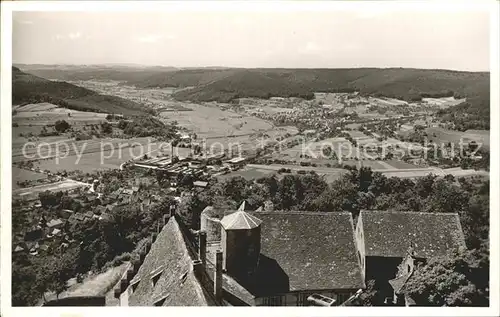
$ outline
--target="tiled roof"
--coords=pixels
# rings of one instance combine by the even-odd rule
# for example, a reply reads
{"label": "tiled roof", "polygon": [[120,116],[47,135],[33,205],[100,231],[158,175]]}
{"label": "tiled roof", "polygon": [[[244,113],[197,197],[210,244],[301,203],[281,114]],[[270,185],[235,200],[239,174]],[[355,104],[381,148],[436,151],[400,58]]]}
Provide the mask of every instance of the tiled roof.
{"label": "tiled roof", "polygon": [[134,192],[132,189],[125,189],[124,191],[123,189],[123,194],[131,195],[135,193]]}
{"label": "tiled roof", "polygon": [[[192,260],[190,256],[178,223],[173,216],[171,217],[158,236],[133,280],[134,282],[139,281],[134,291],[130,296],[128,301],[130,306],[153,306],[158,299],[165,297],[165,301],[162,306],[207,306],[213,304],[211,297],[207,296],[194,274],[192,269]],[[152,275],[157,273],[162,271],[154,287],[151,279]]]}
{"label": "tiled roof", "polygon": [[106,211],[106,207],[102,206],[97,206],[94,211],[94,213],[99,215],[100,214],[104,213]]}
{"label": "tiled roof", "polygon": [[[365,287],[361,273],[360,264],[356,252],[353,221],[350,213],[344,212],[315,213],[311,212],[255,212],[251,214],[262,220],[261,229],[261,258],[259,262],[259,268],[265,259],[269,266],[278,266],[277,272],[283,272],[287,276],[290,290],[353,289]],[[262,281],[262,283],[273,283],[272,275],[271,279]],[[266,288],[265,284],[258,288]],[[274,286],[270,284],[269,289]]]}
{"label": "tiled roof", "polygon": [[394,257],[404,257],[411,244],[414,249],[416,258],[426,258],[448,254],[460,248],[465,248],[465,241],[458,214],[454,213],[435,213],[413,212],[383,211],[361,211],[360,215],[362,223],[364,235],[365,252],[366,256]]}
{"label": "tiled roof", "polygon": [[75,219],[80,221],[84,220],[85,216],[81,213],[75,213],[74,216]]}
{"label": "tiled roof", "polygon": [[54,219],[50,220],[47,224],[48,228],[56,226],[63,224],[63,221],[60,219]]}
{"label": "tiled roof", "polygon": [[259,226],[262,222],[261,220],[251,215],[244,211],[238,211],[231,214],[227,215],[221,220],[221,224],[225,230],[253,229]]}
{"label": "tiled roof", "polygon": [[208,182],[204,181],[194,181],[193,184],[195,186],[202,187],[206,187],[208,184]]}

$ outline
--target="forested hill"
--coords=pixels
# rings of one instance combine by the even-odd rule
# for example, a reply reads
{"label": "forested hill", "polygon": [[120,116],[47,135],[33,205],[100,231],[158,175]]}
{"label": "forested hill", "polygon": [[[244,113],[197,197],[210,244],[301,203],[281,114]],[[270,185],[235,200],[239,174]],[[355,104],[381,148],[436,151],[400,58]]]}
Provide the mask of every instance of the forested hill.
{"label": "forested hill", "polygon": [[132,101],[114,96],[102,95],[94,91],[65,82],[57,81],[52,81],[23,72],[18,67],[12,67],[12,101],[13,105],[30,103],[44,102],[48,102],[59,105],[66,108],[83,111],[90,111],[112,113],[130,115],[142,115],[146,114],[146,108]]}
{"label": "forested hill", "polygon": [[239,97],[255,97],[266,98],[274,96],[280,97],[297,96],[311,98],[314,92],[360,91],[360,94],[391,97],[406,100],[419,100],[424,97],[458,96],[456,97],[474,96],[489,89],[489,72],[464,72],[444,70],[432,70],[393,68],[388,69],[366,68],[357,69],[237,69],[183,70],[153,74],[149,77],[130,81],[127,83],[140,87],[194,87],[177,92],[174,97],[181,100],[204,101],[226,101]]}
{"label": "forested hill", "polygon": [[454,122],[457,129],[489,129],[489,106],[490,76],[489,72],[470,72],[430,69],[388,68],[312,69],[252,69],[211,67],[207,68],[192,68],[178,69],[170,67],[81,66],[71,66],[23,65],[23,69],[42,77],[63,80],[116,80],[139,88],[168,87],[186,88],[173,93],[173,97],[178,100],[198,102],[211,101],[228,102],[236,98],[247,97],[267,98],[272,97],[300,97],[311,100],[314,92],[345,92],[358,91],[363,95],[390,97],[410,101],[418,101],[425,97],[443,97],[454,96],[460,98],[466,97],[467,102],[440,113],[445,120]]}

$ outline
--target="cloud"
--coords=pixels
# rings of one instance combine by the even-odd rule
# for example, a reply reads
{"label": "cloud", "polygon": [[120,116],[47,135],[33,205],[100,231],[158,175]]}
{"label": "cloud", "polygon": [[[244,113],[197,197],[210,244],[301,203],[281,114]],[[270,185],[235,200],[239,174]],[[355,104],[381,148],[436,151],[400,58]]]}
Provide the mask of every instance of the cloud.
{"label": "cloud", "polygon": [[76,40],[82,37],[82,33],[80,32],[72,32],[66,35],[57,34],[52,36],[52,39],[55,40]]}
{"label": "cloud", "polygon": [[242,17],[234,17],[232,20],[233,23],[237,25],[249,25],[251,21],[249,19]]}
{"label": "cloud", "polygon": [[81,37],[81,33],[79,32],[75,32],[77,33],[70,33],[68,36],[68,37],[70,40],[74,40],[79,38]]}
{"label": "cloud", "polygon": [[307,54],[316,53],[322,51],[322,47],[318,44],[316,42],[310,41],[311,42],[307,42],[307,44],[299,49],[299,53],[303,54]]}
{"label": "cloud", "polygon": [[378,9],[372,8],[369,10],[362,10],[355,16],[360,19],[369,19],[378,18],[385,15],[390,13],[390,11],[386,9]]}
{"label": "cloud", "polygon": [[138,40],[139,42],[148,43],[155,43],[161,40],[164,37],[161,35],[153,34],[149,34],[139,37]]}
{"label": "cloud", "polygon": [[30,25],[34,24],[34,22],[29,20],[21,20],[17,21],[18,23],[26,25]]}

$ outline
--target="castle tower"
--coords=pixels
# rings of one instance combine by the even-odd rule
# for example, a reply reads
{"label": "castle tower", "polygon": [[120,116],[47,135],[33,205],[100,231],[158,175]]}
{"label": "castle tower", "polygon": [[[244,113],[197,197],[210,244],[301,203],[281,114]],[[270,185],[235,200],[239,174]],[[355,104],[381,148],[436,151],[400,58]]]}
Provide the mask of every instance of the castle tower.
{"label": "castle tower", "polygon": [[221,242],[223,250],[223,268],[227,274],[240,281],[248,281],[257,268],[260,251],[261,220],[247,213],[240,208],[238,211],[224,217],[221,221]]}

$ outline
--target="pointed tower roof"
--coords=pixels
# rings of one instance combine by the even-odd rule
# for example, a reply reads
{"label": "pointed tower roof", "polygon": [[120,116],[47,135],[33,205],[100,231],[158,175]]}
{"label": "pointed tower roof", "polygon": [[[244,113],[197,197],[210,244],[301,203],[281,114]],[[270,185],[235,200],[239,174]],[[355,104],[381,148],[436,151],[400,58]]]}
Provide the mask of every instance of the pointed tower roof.
{"label": "pointed tower roof", "polygon": [[252,229],[258,227],[262,222],[261,220],[249,214],[242,210],[233,213],[226,216],[221,220],[221,224],[224,229],[227,230]]}

